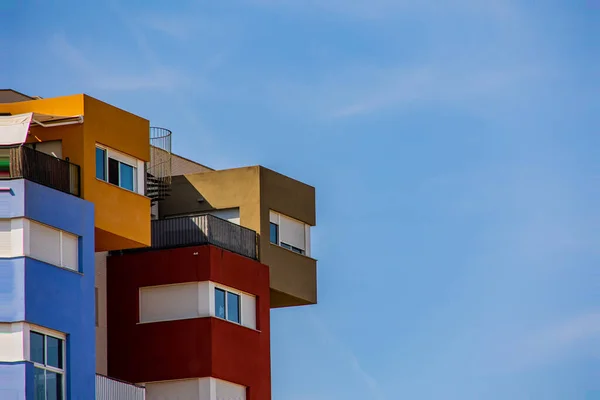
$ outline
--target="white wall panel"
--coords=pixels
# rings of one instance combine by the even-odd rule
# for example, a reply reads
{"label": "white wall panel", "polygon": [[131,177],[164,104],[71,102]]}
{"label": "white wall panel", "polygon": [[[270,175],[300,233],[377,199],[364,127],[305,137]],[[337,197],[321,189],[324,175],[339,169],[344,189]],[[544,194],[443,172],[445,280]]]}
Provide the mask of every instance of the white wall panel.
{"label": "white wall panel", "polygon": [[24,323],[0,323],[0,362],[10,362],[23,361],[26,359],[25,348]]}
{"label": "white wall panel", "polygon": [[0,257],[13,257],[12,241],[11,220],[6,219],[4,220],[0,220]]}
{"label": "white wall panel", "polygon": [[148,382],[145,384],[146,392],[146,400],[246,400],[246,387],[222,380],[206,377],[208,378],[191,379],[156,382]]}
{"label": "white wall panel", "polygon": [[229,382],[217,379],[212,378],[215,382],[215,400],[246,400],[246,387]]}
{"label": "white wall panel", "polygon": [[216,285],[212,282],[206,281],[171,285],[165,285],[140,288],[140,322],[144,323],[193,318],[201,318],[215,315],[215,300],[214,296],[215,286],[241,296],[241,315],[242,325],[252,329],[256,329],[256,296],[244,293],[236,289],[221,285]]}
{"label": "white wall panel", "polygon": [[217,217],[239,225],[240,225],[240,215],[239,208],[230,208],[232,209],[227,209],[210,211],[209,214],[213,215]]}
{"label": "white wall panel", "polygon": [[9,220],[0,220],[0,257],[11,257],[28,256],[44,262],[78,271],[79,261],[79,237],[70,233],[62,231],[40,223],[22,218],[16,218]]}
{"label": "white wall panel", "polygon": [[79,237],[66,232],[62,232],[62,266],[73,270],[78,271],[79,261],[79,256],[78,252],[79,244]]}
{"label": "white wall panel", "polygon": [[214,298],[211,302],[211,295],[210,282],[207,281],[203,282],[198,282],[198,317],[206,317],[212,315],[211,311],[214,307]]}
{"label": "white wall panel", "polygon": [[30,221],[30,256],[39,260],[55,265],[61,265],[60,236],[60,231],[38,223]]}
{"label": "white wall panel", "polygon": [[146,400],[208,400],[210,397],[200,397],[200,390],[199,379],[188,379],[186,380],[169,381],[146,383]]}
{"label": "white wall panel", "polygon": [[199,301],[199,296],[198,283],[190,283],[140,288],[140,322],[150,322],[194,318],[199,317],[198,307]]}
{"label": "white wall panel", "polygon": [[242,292],[241,301],[241,317],[242,325],[248,327],[252,329],[256,329],[256,298],[253,296],[243,293]]}
{"label": "white wall panel", "polygon": [[305,248],[305,231],[304,224],[295,220],[286,217],[280,214],[280,241],[301,249],[304,250]]}

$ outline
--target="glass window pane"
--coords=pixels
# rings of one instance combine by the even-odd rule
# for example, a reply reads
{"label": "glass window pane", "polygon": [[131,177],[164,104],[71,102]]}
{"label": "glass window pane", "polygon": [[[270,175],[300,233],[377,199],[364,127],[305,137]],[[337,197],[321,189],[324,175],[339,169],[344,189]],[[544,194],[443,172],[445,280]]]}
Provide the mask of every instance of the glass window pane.
{"label": "glass window pane", "polygon": [[44,342],[44,335],[34,332],[30,332],[30,360],[37,363],[41,364],[45,364],[44,353],[45,355]]}
{"label": "glass window pane", "polygon": [[278,244],[278,230],[279,228],[277,224],[271,223],[270,224],[270,242],[276,244]]}
{"label": "glass window pane", "polygon": [[233,322],[240,323],[240,312],[239,295],[233,293],[227,292],[227,319]]}
{"label": "glass window pane", "polygon": [[223,318],[224,320],[225,316],[225,291],[221,290],[222,289],[215,288],[215,313],[216,317]]}
{"label": "glass window pane", "polygon": [[46,390],[45,385],[45,370],[38,368],[34,368],[34,400],[45,400],[45,394]]}
{"label": "glass window pane", "polygon": [[46,365],[58,368],[63,368],[63,359],[62,340],[53,337],[47,336],[47,358]]}
{"label": "glass window pane", "polygon": [[133,191],[134,189],[134,168],[131,166],[120,162],[120,187]]}
{"label": "glass window pane", "polygon": [[102,149],[98,148],[96,148],[96,177],[99,179],[107,181],[106,180],[106,151]]}
{"label": "glass window pane", "polygon": [[62,374],[57,373],[46,370],[46,386],[47,400],[62,400]]}
{"label": "glass window pane", "polygon": [[108,158],[108,182],[115,185],[119,185],[119,164],[120,164],[117,160],[110,158]]}

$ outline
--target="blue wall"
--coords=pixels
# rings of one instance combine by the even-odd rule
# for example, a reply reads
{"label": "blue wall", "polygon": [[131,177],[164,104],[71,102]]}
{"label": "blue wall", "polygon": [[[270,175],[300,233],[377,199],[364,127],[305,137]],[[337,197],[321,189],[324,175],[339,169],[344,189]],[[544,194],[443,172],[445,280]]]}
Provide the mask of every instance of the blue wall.
{"label": "blue wall", "polygon": [[0,322],[12,322],[23,321],[25,318],[25,261],[22,257],[13,259],[0,259]]}
{"label": "blue wall", "polygon": [[21,362],[17,363],[0,363],[0,399],[5,400],[20,400],[33,399],[34,395],[33,380],[33,365],[28,362]]}
{"label": "blue wall", "polygon": [[24,209],[25,205],[24,200],[25,180],[12,180],[10,181],[0,181],[0,187],[11,189],[7,192],[4,191],[0,192],[0,218],[5,218],[22,217],[24,214]]}
{"label": "blue wall", "polygon": [[[0,192],[0,203],[6,208],[0,214],[0,218],[23,216],[80,236],[80,273],[54,266],[29,258],[19,258],[0,260],[0,270],[5,269],[9,272],[0,272],[0,322],[23,320],[23,310],[19,308],[19,300],[23,294],[20,282],[24,282],[24,321],[62,332],[67,333],[67,394],[69,399],[95,399],[95,330],[94,211],[93,204],[73,196],[27,181],[8,181],[13,193]],[[5,300],[17,305],[12,311],[3,304]],[[0,381],[4,379],[2,369],[0,369]]]}

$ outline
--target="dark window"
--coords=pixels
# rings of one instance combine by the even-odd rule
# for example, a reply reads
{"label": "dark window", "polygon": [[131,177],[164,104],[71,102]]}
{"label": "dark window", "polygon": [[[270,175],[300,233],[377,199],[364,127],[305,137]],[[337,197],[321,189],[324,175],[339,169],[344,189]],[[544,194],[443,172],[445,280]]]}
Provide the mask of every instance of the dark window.
{"label": "dark window", "polygon": [[34,400],[63,400],[64,368],[64,341],[57,338],[32,331],[30,334],[30,359],[34,364]]}
{"label": "dark window", "polygon": [[279,242],[279,226],[276,224],[271,222],[270,225],[270,242],[274,244],[278,244]]}
{"label": "dark window", "polygon": [[215,288],[215,313],[216,317],[225,319],[226,317],[226,310],[225,306],[226,302],[226,296],[225,291],[221,289]]}
{"label": "dark window", "polygon": [[115,185],[119,185],[119,163],[116,159],[108,158],[108,182]]}
{"label": "dark window", "polygon": [[30,360],[37,363],[41,364],[45,364],[45,336],[36,332],[30,332]]}
{"label": "dark window", "polygon": [[46,396],[45,397],[46,387],[45,374],[45,370],[40,368],[34,368],[34,400],[45,400]]}
{"label": "dark window", "polygon": [[224,319],[237,323],[241,323],[241,314],[240,295],[219,288],[215,288],[215,316]]}
{"label": "dark window", "polygon": [[62,393],[62,374],[55,372],[46,370],[46,389],[47,395],[46,400],[63,400]]}
{"label": "dark window", "polygon": [[96,177],[99,179],[106,181],[106,150],[100,148],[96,148]]}
{"label": "dark window", "polygon": [[47,336],[47,358],[46,365],[57,368],[62,369],[63,367],[63,357],[62,340],[49,336]]}
{"label": "dark window", "polygon": [[236,323],[240,323],[240,296],[231,292],[227,292],[227,318],[228,320]]}

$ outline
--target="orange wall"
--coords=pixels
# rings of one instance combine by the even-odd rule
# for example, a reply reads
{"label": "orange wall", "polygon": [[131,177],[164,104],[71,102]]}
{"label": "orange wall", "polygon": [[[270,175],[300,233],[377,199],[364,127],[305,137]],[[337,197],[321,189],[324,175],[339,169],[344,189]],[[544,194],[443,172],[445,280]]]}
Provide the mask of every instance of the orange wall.
{"label": "orange wall", "polygon": [[[82,179],[85,190],[85,198],[96,205],[96,228],[113,235],[97,234],[96,251],[115,250],[123,248],[149,246],[151,241],[150,228],[150,201],[147,197],[127,191],[97,179],[95,175],[95,144],[99,143],[144,161],[149,161],[150,152],[149,137],[149,121],[88,96],[84,96],[85,109],[84,124],[84,163],[81,167],[86,171]],[[119,241],[119,237],[126,239]]]}
{"label": "orange wall", "polygon": [[81,192],[83,198],[95,204],[95,223],[97,232],[96,251],[146,246],[150,245],[150,201],[147,197],[116,187],[95,178],[95,144],[99,143],[144,161],[149,161],[150,154],[149,135],[149,121],[86,95],[79,94],[68,96],[13,103],[0,104],[0,111],[15,114],[31,112],[64,116],[84,115],[84,124],[79,124],[44,128],[37,126],[31,127],[27,142],[62,140],[63,158],[69,157],[70,161],[81,166]]}

